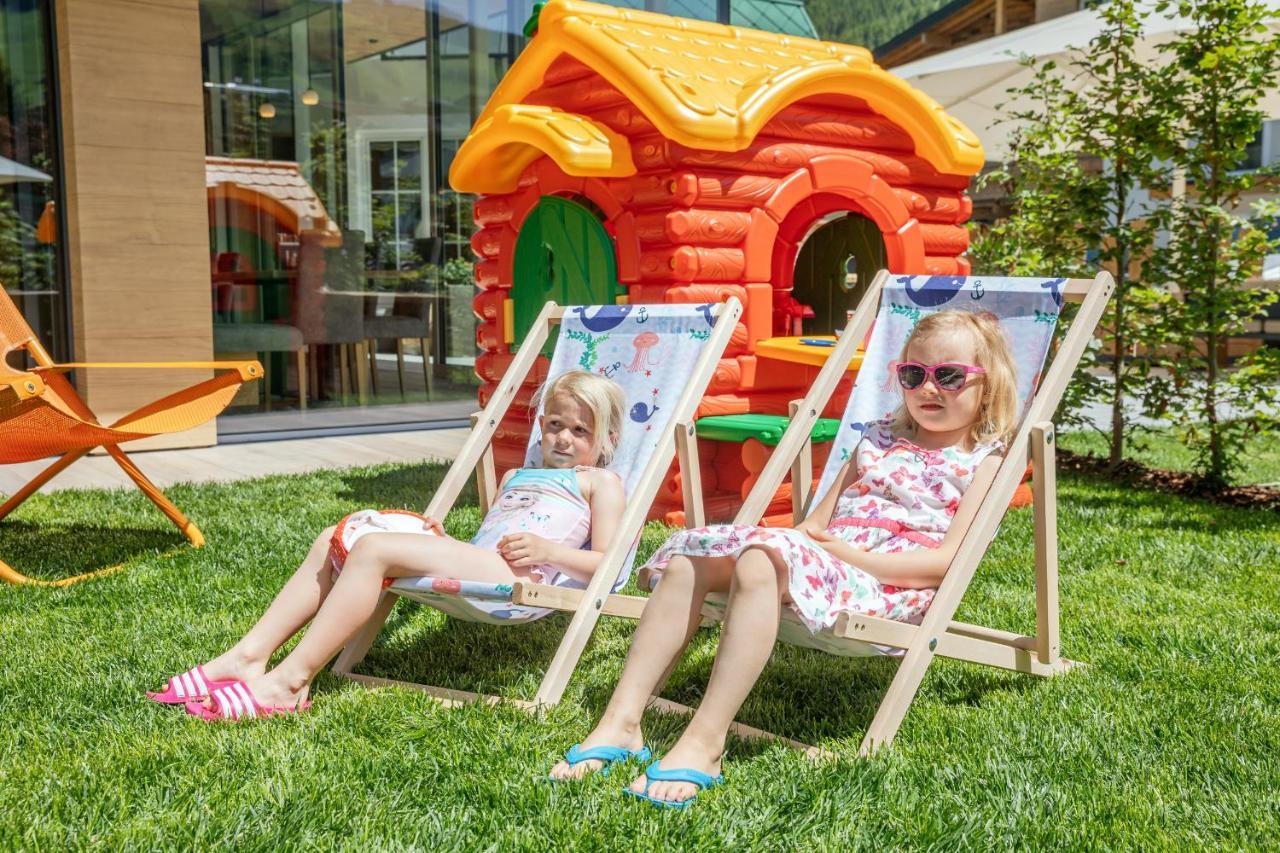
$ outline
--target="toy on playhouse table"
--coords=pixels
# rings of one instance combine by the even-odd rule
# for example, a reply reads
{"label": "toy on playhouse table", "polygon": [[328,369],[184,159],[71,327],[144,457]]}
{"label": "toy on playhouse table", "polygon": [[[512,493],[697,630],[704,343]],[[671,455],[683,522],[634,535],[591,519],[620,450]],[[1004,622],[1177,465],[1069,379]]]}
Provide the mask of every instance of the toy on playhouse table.
{"label": "toy on playhouse table", "polygon": [[[787,415],[789,402],[802,396],[823,361],[793,339],[828,336],[841,327],[876,270],[950,277],[967,273],[969,199],[965,190],[984,162],[978,139],[927,96],[877,66],[861,48],[571,0],[552,0],[536,9],[525,31],[533,37],[496,89],[452,163],[449,178],[454,190],[480,194],[474,206],[479,359],[482,403],[491,394],[540,308],[549,299],[565,305],[708,303],[736,295],[747,308],[698,412],[699,416]],[[768,453],[769,423],[746,420],[731,430],[699,428],[708,516],[715,519],[736,507]],[[494,442],[499,468],[519,466],[529,429],[523,406],[516,406]],[[673,474],[653,511],[678,521],[680,482]],[[595,365],[602,373],[644,367],[644,341],[637,339],[631,362]],[[777,514],[789,512],[789,486],[774,501]],[[842,410],[850,380],[831,402],[832,415]]]}

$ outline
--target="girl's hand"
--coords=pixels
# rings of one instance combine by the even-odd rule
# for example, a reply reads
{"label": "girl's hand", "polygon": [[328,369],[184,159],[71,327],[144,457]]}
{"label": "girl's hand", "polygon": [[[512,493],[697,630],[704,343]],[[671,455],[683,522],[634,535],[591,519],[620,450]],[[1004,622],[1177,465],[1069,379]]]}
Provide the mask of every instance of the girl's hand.
{"label": "girl's hand", "polygon": [[826,534],[826,528],[812,520],[806,519],[794,527],[797,531],[816,541],[820,541],[820,536]]}
{"label": "girl's hand", "polygon": [[843,540],[832,534],[826,529],[805,531],[806,535],[831,555],[847,563],[853,564],[852,556],[859,551]]}
{"label": "girl's hand", "polygon": [[442,524],[439,520],[429,517],[424,517],[424,529],[430,530],[439,536],[446,537],[447,535]]}
{"label": "girl's hand", "polygon": [[555,544],[532,533],[516,533],[504,536],[499,542],[497,548],[499,553],[512,568],[526,568],[546,564],[554,558]]}

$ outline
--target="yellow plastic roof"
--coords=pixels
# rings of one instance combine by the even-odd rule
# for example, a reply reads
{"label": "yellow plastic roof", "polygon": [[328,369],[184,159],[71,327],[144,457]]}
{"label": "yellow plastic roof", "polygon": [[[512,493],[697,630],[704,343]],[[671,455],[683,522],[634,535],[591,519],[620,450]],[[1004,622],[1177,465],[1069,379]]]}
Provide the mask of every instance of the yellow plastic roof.
{"label": "yellow plastic roof", "polygon": [[[865,100],[872,109],[904,128],[916,143],[916,153],[943,173],[969,176],[981,170],[984,152],[977,137],[927,96],[875,65],[869,52],[862,48],[600,5],[582,0],[550,0],[540,12],[537,33],[497,87],[450,169],[450,182],[456,190],[488,193],[514,190],[514,179],[494,180],[494,163],[466,150],[473,145],[490,152],[501,146],[483,139],[487,134],[502,133],[510,155],[521,146],[534,146],[524,163],[546,152],[569,174],[586,175],[592,166],[561,145],[547,151],[548,131],[535,132],[523,140],[495,116],[540,88],[547,69],[562,55],[569,55],[594,70],[622,92],[665,136],[689,147],[733,152],[748,147],[769,119],[792,102],[822,94],[845,94]],[[599,159],[598,146],[585,146],[580,156]]]}
{"label": "yellow plastic roof", "polygon": [[451,181],[458,190],[455,175],[466,174],[466,192],[491,193],[509,192],[515,189],[520,175],[529,164],[546,153],[569,174],[585,177],[624,177],[636,174],[627,138],[583,116],[544,106],[507,104],[485,112],[456,156],[450,170]]}

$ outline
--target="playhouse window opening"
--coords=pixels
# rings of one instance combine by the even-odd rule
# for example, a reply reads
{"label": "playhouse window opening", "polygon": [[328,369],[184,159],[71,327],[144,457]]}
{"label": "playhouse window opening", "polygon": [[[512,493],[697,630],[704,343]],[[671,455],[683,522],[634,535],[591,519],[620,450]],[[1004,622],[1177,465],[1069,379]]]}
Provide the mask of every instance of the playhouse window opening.
{"label": "playhouse window opening", "polygon": [[820,217],[809,228],[797,254],[792,281],[791,334],[830,335],[845,326],[849,312],[855,309],[875,272],[887,266],[887,254],[883,236],[875,222],[858,211],[838,210]]}

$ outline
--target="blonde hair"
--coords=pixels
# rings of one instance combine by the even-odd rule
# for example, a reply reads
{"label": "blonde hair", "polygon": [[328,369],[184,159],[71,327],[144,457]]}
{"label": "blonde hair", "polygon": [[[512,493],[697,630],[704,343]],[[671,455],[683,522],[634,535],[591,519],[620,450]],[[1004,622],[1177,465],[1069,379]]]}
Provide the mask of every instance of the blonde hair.
{"label": "blonde hair", "polygon": [[583,370],[570,370],[544,383],[535,394],[530,405],[536,410],[540,405],[557,397],[569,396],[591,413],[594,425],[593,450],[599,467],[607,466],[612,460],[624,425],[626,398],[620,386],[606,377]]}
{"label": "blonde hair", "polygon": [[[974,342],[977,365],[987,370],[983,377],[983,397],[977,421],[970,430],[970,437],[975,444],[997,440],[1008,441],[1017,424],[1017,402],[1016,373],[1009,344],[996,316],[990,313],[948,310],[927,315],[918,322],[903,347],[900,358],[906,361],[908,348],[914,342],[936,334],[962,332],[970,334]],[[911,416],[904,401],[895,412],[894,425],[899,431],[908,430],[914,432],[919,426]]]}

